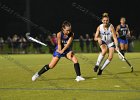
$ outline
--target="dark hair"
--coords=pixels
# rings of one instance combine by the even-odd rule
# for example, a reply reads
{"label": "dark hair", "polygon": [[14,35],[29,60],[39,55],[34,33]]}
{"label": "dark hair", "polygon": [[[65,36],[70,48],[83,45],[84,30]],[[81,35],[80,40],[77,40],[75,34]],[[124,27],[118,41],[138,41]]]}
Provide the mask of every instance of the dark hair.
{"label": "dark hair", "polygon": [[67,27],[71,27],[71,23],[67,21],[64,21],[62,24],[62,29],[66,27],[67,25]]}
{"label": "dark hair", "polygon": [[106,13],[106,12],[102,14],[102,18],[106,17],[109,18],[108,13]]}

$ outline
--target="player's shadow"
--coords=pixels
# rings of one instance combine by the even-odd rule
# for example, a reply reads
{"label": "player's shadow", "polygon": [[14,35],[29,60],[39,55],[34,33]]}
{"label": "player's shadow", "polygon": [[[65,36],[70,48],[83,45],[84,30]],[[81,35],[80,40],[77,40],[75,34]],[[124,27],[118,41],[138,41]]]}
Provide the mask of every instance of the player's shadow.
{"label": "player's shadow", "polygon": [[[40,78],[39,81],[56,81],[60,80],[58,81],[69,80],[75,80],[75,77],[63,77],[59,78],[54,78],[50,79],[46,78]],[[90,76],[86,77],[83,78],[87,79],[92,79],[93,77],[94,76],[88,77]]]}
{"label": "player's shadow", "polygon": [[92,79],[98,77],[96,76],[86,76],[83,78],[88,79]]}
{"label": "player's shadow", "polygon": [[115,73],[118,74],[130,74],[131,73],[137,76],[139,76],[138,73],[139,75],[140,71],[134,71],[132,72],[125,72]]}
{"label": "player's shadow", "polygon": [[54,78],[50,79],[46,78],[41,79],[38,81],[57,81],[60,80],[58,81],[65,80],[74,80],[76,78],[64,78],[66,77],[62,78],[63,77],[59,78]]}
{"label": "player's shadow", "polygon": [[139,60],[140,58],[129,58],[131,59],[127,59],[130,60]]}

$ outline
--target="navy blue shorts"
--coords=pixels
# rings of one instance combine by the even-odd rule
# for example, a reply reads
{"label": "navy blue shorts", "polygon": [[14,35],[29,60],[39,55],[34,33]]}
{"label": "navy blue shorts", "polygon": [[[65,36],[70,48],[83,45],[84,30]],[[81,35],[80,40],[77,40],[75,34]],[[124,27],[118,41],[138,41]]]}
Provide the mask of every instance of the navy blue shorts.
{"label": "navy blue shorts", "polygon": [[62,54],[61,54],[56,51],[58,49],[56,48],[53,54],[53,57],[59,57],[57,58],[66,57],[66,54],[70,52],[71,50],[72,52],[71,48],[66,49]]}
{"label": "navy blue shorts", "polygon": [[124,44],[128,44],[128,40],[126,40],[128,39],[124,40],[120,38],[118,38],[118,42]]}

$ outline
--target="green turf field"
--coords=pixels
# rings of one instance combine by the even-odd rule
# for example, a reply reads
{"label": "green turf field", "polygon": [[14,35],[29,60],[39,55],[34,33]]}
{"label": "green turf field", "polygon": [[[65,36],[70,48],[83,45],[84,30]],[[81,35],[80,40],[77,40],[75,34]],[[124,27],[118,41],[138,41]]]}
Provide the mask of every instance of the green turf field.
{"label": "green turf field", "polygon": [[75,74],[73,66],[73,63],[64,58],[62,58],[58,64],[54,69],[49,71],[41,76],[39,79],[34,82],[31,81],[31,79],[32,75],[46,64],[51,60],[51,56],[50,54],[46,54],[40,55],[42,54],[30,55],[32,54],[26,55],[0,55],[0,100],[140,100],[140,53],[130,53],[126,56],[130,62],[134,67],[134,71],[133,73],[129,72],[131,71],[128,65],[124,62],[123,62],[119,59],[117,54],[114,55],[114,58],[108,67],[104,71],[102,76],[97,76],[95,72],[93,72],[93,66],[95,63],[98,55],[94,53],[89,53],[91,54],[76,54],[79,60],[81,66],[82,76],[86,78],[86,80],[81,82],[77,82],[73,79],[75,79]]}

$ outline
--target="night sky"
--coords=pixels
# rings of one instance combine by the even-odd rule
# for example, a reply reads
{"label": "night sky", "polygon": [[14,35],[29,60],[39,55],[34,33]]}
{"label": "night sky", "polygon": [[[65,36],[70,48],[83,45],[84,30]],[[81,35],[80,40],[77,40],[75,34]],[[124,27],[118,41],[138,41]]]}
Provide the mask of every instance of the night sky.
{"label": "night sky", "polygon": [[[91,0],[30,0],[30,19],[33,23],[39,27],[41,26],[52,33],[57,33],[61,28],[61,23],[65,20],[67,20],[71,22],[73,31],[76,35],[75,39],[76,38],[81,34],[85,35],[87,33],[91,35],[95,32],[96,28],[100,23],[100,21],[96,18],[90,15],[89,12],[99,17],[101,17],[102,13],[104,12],[108,12],[110,17],[110,23],[111,23],[116,27],[119,23],[120,17],[124,16],[127,20],[127,24],[128,24],[130,29],[136,31],[134,32],[138,34],[140,30],[139,27],[140,20],[139,19],[140,17],[139,12],[140,6],[138,2],[138,0]],[[27,31],[26,26],[28,22],[20,18],[18,18],[11,13],[11,14],[7,11],[3,10],[3,6],[7,7],[11,9],[15,12],[19,14],[23,17],[26,17],[26,1],[28,0],[0,0],[0,35],[2,36],[13,35],[14,33],[21,34],[25,34]],[[44,32],[36,27],[30,25],[32,34],[44,34]],[[83,7],[87,9],[85,10],[88,10],[88,13],[80,11],[77,6],[77,8],[76,9],[77,4],[79,7]],[[76,6],[72,5],[76,3]]]}

